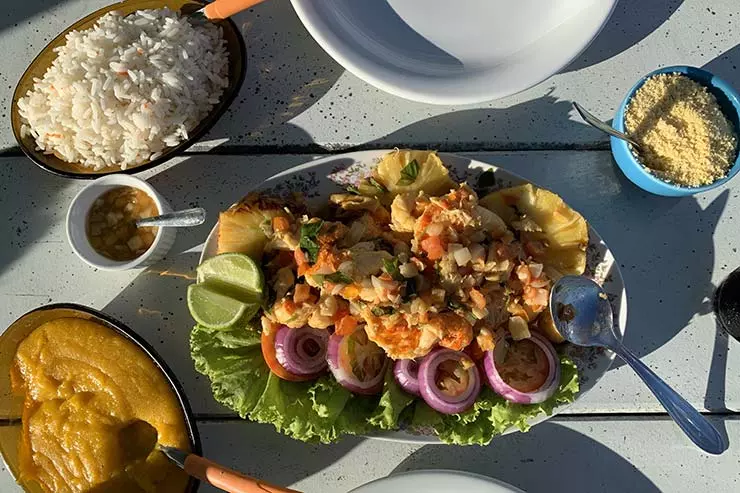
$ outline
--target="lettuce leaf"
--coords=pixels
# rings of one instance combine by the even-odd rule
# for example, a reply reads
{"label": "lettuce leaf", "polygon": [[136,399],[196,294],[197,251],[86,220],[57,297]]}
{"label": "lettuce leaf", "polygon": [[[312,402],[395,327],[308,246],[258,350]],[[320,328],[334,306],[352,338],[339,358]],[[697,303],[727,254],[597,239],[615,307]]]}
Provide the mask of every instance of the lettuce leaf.
{"label": "lettuce leaf", "polygon": [[463,445],[487,445],[494,437],[515,426],[525,433],[530,427],[528,420],[542,414],[551,415],[556,405],[573,402],[579,389],[577,366],[567,356],[560,356],[561,378],[560,386],[555,395],[543,403],[527,405],[515,404],[507,401],[485,386],[473,408],[463,413],[451,415],[441,415],[423,403],[417,403],[411,427],[420,431],[433,429],[444,443]]}
{"label": "lettuce leaf", "polygon": [[196,370],[210,378],[214,399],[243,417],[258,422],[272,424],[280,432],[301,441],[330,443],[338,440],[343,434],[369,434],[386,430],[397,430],[402,427],[421,433],[436,432],[443,442],[457,444],[486,444],[513,425],[525,432],[529,427],[527,420],[542,413],[550,415],[556,405],[573,401],[578,391],[578,379],[576,367],[567,357],[561,357],[561,385],[556,395],[544,403],[536,405],[520,405],[509,403],[488,388],[484,389],[473,408],[463,414],[443,415],[430,408],[423,401],[405,393],[397,384],[390,366],[385,376],[383,392],[377,396],[355,395],[343,388],[330,374],[311,382],[290,382],[282,380],[271,373],[262,356],[259,331],[253,326],[236,327],[230,330],[213,330],[197,325],[191,332],[190,347]]}

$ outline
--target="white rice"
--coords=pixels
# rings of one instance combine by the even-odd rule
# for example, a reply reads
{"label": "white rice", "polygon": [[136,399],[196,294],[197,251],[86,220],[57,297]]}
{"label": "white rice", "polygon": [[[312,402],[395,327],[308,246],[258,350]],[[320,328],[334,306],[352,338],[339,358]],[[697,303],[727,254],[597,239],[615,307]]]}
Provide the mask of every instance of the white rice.
{"label": "white rice", "polygon": [[119,166],[123,169],[158,158],[166,148],[178,145],[220,99],[228,83],[228,55],[220,28],[213,24],[193,25],[184,17],[168,9],[138,11],[126,16],[114,11],[100,18],[92,29],[68,33],[65,46],[56,49],[57,57],[42,79],[36,79],[33,89],[17,102],[23,122],[22,134],[33,136],[39,149],[69,162],[97,170],[109,166]]}

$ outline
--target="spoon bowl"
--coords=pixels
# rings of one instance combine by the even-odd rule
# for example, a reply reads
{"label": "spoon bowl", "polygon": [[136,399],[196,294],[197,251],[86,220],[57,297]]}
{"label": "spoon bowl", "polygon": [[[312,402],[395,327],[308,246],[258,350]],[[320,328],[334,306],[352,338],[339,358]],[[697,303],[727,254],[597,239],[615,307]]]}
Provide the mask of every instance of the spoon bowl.
{"label": "spoon bowl", "polygon": [[579,346],[598,346],[610,349],[632,367],[678,425],[695,444],[703,450],[711,454],[720,454],[727,449],[728,443],[712,424],[689,403],[659,377],[636,356],[621,343],[614,330],[612,309],[607,295],[595,281],[581,276],[564,276],[555,283],[550,294],[550,311],[557,330],[568,341]]}

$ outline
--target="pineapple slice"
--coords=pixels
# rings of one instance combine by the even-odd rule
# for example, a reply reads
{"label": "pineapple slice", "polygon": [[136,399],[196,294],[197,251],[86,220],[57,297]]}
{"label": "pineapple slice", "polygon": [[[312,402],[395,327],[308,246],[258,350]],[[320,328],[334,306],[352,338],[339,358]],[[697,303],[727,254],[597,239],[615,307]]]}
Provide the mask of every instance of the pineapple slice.
{"label": "pineapple slice", "polygon": [[248,255],[253,259],[259,262],[269,239],[267,234],[271,229],[271,219],[277,216],[289,216],[283,208],[285,205],[281,200],[252,193],[226,211],[220,213],[219,222],[217,248],[217,253],[243,253]]}
{"label": "pineapple slice", "polygon": [[[399,194],[411,192],[415,197],[421,190],[430,196],[437,196],[445,194],[457,186],[450,178],[448,170],[434,151],[404,150],[396,149],[383,157],[372,174],[372,178],[380,187],[370,182],[364,183],[360,188],[361,192],[380,197],[382,202],[388,204]],[[379,188],[384,188],[387,192],[380,193]]]}
{"label": "pineapple slice", "polygon": [[550,191],[538,188],[530,184],[526,184],[494,192],[481,199],[479,203],[497,214],[512,228],[520,231],[526,248],[526,242],[540,242],[544,247],[530,252],[535,260],[542,262],[546,266],[547,274],[554,278],[564,275],[582,275],[586,265],[586,248],[588,244],[588,227],[584,218],[570,207],[557,195]]}

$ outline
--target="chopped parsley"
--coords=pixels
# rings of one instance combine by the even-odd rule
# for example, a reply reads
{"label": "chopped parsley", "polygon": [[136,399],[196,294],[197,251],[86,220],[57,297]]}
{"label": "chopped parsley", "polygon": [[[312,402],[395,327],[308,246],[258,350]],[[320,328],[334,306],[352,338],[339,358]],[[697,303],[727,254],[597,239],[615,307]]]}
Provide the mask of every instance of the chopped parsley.
{"label": "chopped parsley", "polygon": [[400,178],[397,183],[398,186],[404,186],[411,185],[418,178],[419,172],[420,167],[417,161],[414,159],[407,164],[400,172]]}
{"label": "chopped parsley", "polygon": [[367,182],[377,190],[378,192],[382,193],[386,193],[389,191],[388,190],[384,185],[377,181],[374,177],[371,176],[367,178]]}
{"label": "chopped parsley", "polygon": [[351,194],[358,195],[360,195],[360,189],[353,185],[349,185],[347,186],[346,187],[346,191]]}
{"label": "chopped parsley", "polygon": [[319,232],[324,223],[322,220],[301,225],[299,245],[302,251],[306,254],[308,261],[312,264],[317,261],[319,250],[319,246],[316,240]]}
{"label": "chopped parsley", "polygon": [[396,258],[390,260],[386,259],[383,260],[383,267],[386,273],[390,275],[393,280],[398,281],[404,281],[405,279],[400,272],[399,264],[399,260]]}
{"label": "chopped parsley", "polygon": [[354,281],[350,277],[340,271],[338,271],[324,276],[324,280],[337,284],[350,284]]}
{"label": "chopped parsley", "polygon": [[376,306],[371,309],[372,314],[378,317],[380,317],[386,315],[390,315],[394,313],[395,311],[393,307],[388,307]]}

